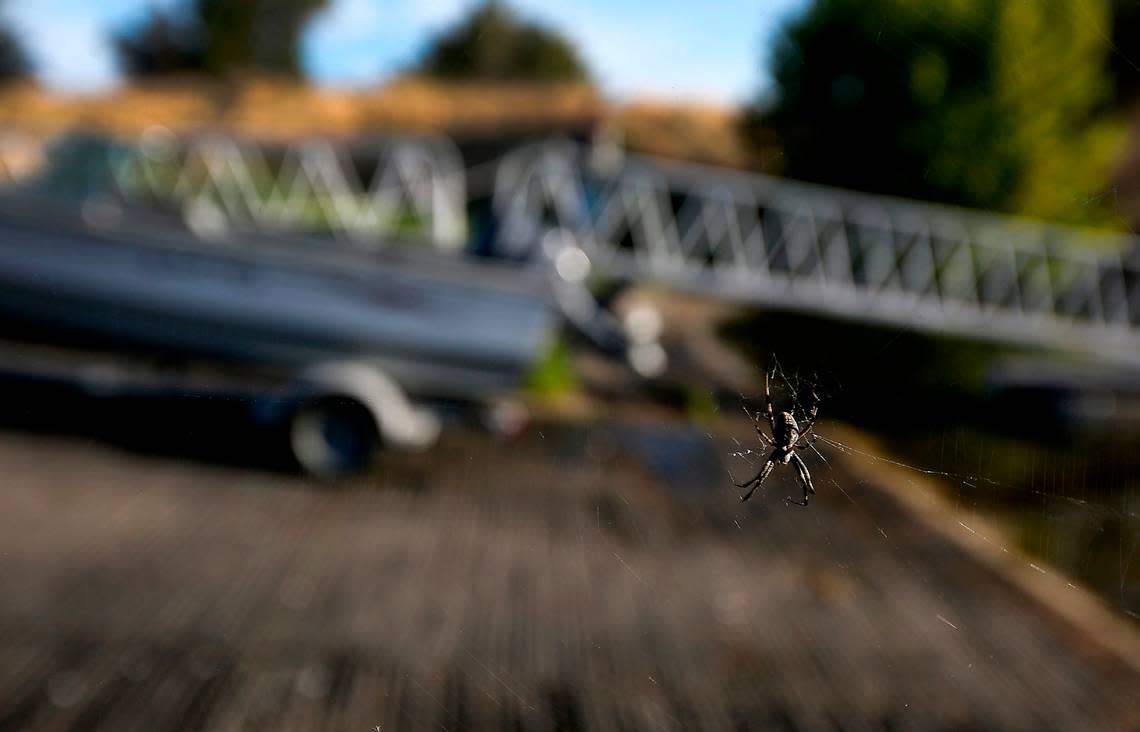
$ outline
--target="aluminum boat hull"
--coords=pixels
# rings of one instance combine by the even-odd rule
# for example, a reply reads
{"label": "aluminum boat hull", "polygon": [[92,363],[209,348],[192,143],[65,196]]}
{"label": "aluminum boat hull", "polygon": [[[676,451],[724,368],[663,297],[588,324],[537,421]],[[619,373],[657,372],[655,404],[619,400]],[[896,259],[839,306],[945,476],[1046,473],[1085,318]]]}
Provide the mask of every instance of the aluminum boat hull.
{"label": "aluminum boat hull", "polygon": [[410,393],[448,397],[478,397],[514,387],[553,335],[559,320],[542,274],[474,261],[412,245],[393,246],[372,253],[322,240],[244,235],[206,242],[167,222],[116,208],[96,216],[19,197],[0,200],[0,316],[48,330],[180,356],[213,358],[292,370],[327,361],[348,360],[376,363]]}

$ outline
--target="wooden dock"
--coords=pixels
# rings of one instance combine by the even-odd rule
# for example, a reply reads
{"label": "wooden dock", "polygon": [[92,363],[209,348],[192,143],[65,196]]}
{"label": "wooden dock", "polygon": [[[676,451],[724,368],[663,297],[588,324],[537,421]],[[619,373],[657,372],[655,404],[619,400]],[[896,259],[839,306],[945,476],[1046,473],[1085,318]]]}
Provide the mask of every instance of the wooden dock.
{"label": "wooden dock", "polygon": [[769,489],[742,506],[723,471],[730,441],[689,429],[541,426],[510,442],[469,431],[451,433],[427,455],[390,456],[379,472],[330,488],[290,475],[133,453],[87,438],[0,431],[0,731],[29,730],[508,730],[1140,729],[1140,675],[1129,660],[924,522],[856,463],[831,454],[831,466],[813,465],[820,494],[807,511],[779,501],[796,490],[791,472],[778,471]]}

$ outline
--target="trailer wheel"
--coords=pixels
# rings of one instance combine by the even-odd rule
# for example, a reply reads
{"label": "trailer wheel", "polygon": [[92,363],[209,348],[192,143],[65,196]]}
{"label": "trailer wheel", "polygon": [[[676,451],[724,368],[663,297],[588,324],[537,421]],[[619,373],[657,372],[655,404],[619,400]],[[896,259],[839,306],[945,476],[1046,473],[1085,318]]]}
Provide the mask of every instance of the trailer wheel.
{"label": "trailer wheel", "polygon": [[373,463],[379,450],[381,439],[375,418],[365,405],[354,399],[347,397],[324,397],[303,402],[293,414],[290,426],[290,442],[294,458],[303,470],[320,478],[331,479],[359,471]]}

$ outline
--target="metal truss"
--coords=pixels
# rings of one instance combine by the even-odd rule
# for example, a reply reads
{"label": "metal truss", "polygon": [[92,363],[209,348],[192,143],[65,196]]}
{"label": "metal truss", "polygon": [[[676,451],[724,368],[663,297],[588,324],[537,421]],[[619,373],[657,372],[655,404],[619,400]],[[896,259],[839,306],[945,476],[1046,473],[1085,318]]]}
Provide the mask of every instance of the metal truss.
{"label": "metal truss", "polygon": [[1047,225],[1039,222],[838,190],[769,177],[609,153],[561,143],[546,143],[517,150],[501,162],[494,196],[501,248],[519,254],[558,231],[564,246],[577,246],[588,256],[593,269],[612,276],[649,281],[721,299],[948,334],[1086,352],[1106,359],[1140,365],[1140,254],[1135,237]]}
{"label": "metal truss", "polygon": [[[494,165],[492,199],[498,250],[515,258],[547,262],[562,279],[582,282],[588,272],[663,285],[724,300],[946,334],[1081,352],[1140,367],[1140,249],[1134,236],[1055,226],[1029,220],[839,190],[770,177],[626,155],[617,150],[554,142],[529,145],[511,152]],[[214,224],[274,230],[321,230],[370,248],[394,237],[429,240],[441,249],[460,250],[467,237],[468,184],[459,154],[448,141],[394,138],[352,149],[319,139],[274,148],[214,135],[177,139],[165,132],[149,132],[136,147],[115,148],[111,164],[121,193],[180,202],[190,223],[207,233]]]}
{"label": "metal truss", "polygon": [[183,206],[188,223],[204,233],[239,225],[264,230],[318,231],[349,239],[361,245],[378,246],[391,236],[428,240],[442,248],[457,249],[467,240],[465,175],[460,156],[451,143],[436,139],[388,138],[365,147],[347,147],[320,138],[274,147],[219,135],[178,138],[159,128],[145,133],[137,145],[113,148],[112,169],[119,191],[127,196],[176,201]]}

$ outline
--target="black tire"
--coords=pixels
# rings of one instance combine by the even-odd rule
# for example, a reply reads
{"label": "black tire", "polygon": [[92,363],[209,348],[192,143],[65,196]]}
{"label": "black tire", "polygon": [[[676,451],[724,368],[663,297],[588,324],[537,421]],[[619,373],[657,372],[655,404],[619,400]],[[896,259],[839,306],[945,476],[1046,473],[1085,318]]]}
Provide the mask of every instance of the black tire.
{"label": "black tire", "polygon": [[293,414],[289,432],[290,445],[294,459],[303,470],[315,476],[326,479],[336,478],[360,471],[374,463],[381,441],[375,418],[363,404],[348,397],[325,397],[302,403]]}

